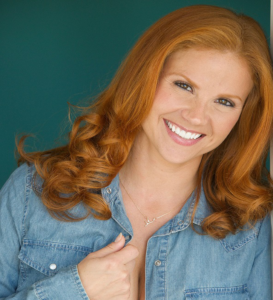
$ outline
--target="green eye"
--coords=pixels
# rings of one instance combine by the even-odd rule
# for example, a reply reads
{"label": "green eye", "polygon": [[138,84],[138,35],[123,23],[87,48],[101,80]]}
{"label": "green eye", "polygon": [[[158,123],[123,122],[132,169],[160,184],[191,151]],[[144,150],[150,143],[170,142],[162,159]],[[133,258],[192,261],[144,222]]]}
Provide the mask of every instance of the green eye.
{"label": "green eye", "polygon": [[234,103],[229,100],[222,98],[219,99],[218,98],[216,102],[222,105],[227,106],[234,107]]}
{"label": "green eye", "polygon": [[176,85],[181,88],[187,91],[192,92],[193,92],[193,90],[191,86],[186,83],[182,82],[175,82]]}

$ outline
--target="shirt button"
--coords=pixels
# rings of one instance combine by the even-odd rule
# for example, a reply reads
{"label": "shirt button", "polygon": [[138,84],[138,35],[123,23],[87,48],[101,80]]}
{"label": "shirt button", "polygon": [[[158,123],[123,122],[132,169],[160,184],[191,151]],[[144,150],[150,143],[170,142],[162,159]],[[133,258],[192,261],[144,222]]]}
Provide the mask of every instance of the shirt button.
{"label": "shirt button", "polygon": [[129,236],[125,236],[125,240],[129,240],[130,237]]}
{"label": "shirt button", "polygon": [[111,192],[111,188],[107,188],[106,190],[109,195]]}
{"label": "shirt button", "polygon": [[155,266],[160,266],[161,265],[161,261],[160,260],[156,260],[155,262]]}
{"label": "shirt button", "polygon": [[55,270],[57,268],[56,264],[50,264],[49,268],[52,270]]}

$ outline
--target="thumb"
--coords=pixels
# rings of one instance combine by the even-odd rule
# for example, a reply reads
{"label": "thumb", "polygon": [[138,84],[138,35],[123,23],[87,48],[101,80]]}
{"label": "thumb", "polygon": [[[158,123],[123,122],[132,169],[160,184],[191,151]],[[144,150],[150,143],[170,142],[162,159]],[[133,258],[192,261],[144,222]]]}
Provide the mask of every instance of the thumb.
{"label": "thumb", "polygon": [[110,243],[110,244],[103,248],[90,254],[92,258],[101,258],[118,251],[122,249],[123,248],[125,244],[125,239],[121,232],[117,237],[115,241],[115,242]]}

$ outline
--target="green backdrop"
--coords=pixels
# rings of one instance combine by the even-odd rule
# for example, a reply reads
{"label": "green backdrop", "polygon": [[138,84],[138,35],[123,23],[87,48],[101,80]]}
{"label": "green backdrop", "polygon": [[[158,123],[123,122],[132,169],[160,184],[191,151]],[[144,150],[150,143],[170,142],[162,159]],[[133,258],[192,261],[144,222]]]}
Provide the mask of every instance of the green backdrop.
{"label": "green backdrop", "polygon": [[254,18],[262,25],[269,40],[270,34],[270,0],[206,0],[202,1],[188,0],[139,0],[135,1],[125,0],[23,0],[0,0],[0,117],[1,164],[0,187],[17,165],[14,158],[15,140],[15,135],[21,133],[34,133],[37,138],[27,143],[32,146],[32,150],[50,148],[56,146],[58,137],[69,129],[67,115],[68,109],[67,102],[76,104],[102,90],[108,83],[126,54],[140,35],[155,21],[166,14],[181,7],[196,4],[207,4],[223,6],[248,15]]}

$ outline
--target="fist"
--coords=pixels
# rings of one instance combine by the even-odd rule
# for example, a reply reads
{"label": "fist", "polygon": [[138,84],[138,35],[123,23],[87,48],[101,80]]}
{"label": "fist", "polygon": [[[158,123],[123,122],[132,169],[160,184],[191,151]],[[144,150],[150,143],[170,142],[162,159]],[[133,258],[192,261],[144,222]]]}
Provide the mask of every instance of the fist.
{"label": "fist", "polygon": [[139,253],[136,247],[129,245],[125,246],[125,239],[121,234],[117,237],[116,241],[97,251],[90,254],[78,264],[78,272],[83,286],[90,300],[127,300],[130,296],[130,275],[134,268],[135,260]]}

